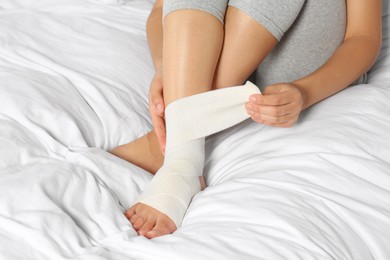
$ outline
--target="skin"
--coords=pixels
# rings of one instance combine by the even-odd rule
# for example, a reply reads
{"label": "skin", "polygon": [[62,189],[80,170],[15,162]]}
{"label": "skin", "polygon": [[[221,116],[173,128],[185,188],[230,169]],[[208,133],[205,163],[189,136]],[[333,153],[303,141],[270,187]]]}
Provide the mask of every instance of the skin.
{"label": "skin", "polygon": [[[256,68],[277,43],[275,38],[260,25],[237,9],[229,8],[226,15],[224,28],[217,19],[208,19],[209,14],[191,10],[174,11],[165,18],[164,32],[161,24],[162,0],[157,0],[148,21],[147,28],[148,39],[156,72],[150,87],[149,107],[155,129],[139,139],[114,149],[112,153],[138,165],[154,174],[161,166],[165,147],[165,131],[164,112],[165,106],[178,98],[206,91],[212,88],[219,88],[242,84],[245,80]],[[247,113],[258,123],[279,127],[291,127],[297,122],[301,111],[342,90],[356,80],[372,66],[379,52],[381,44],[381,0],[347,0],[347,29],[343,43],[323,66],[311,74],[293,82],[286,82],[267,86],[261,95],[252,95],[246,104]],[[138,203],[128,210],[125,214],[139,234],[149,238],[153,238],[174,232],[177,228],[168,216],[146,205]],[[211,29],[211,23],[216,27],[210,32],[223,38],[222,42],[217,38],[209,51],[202,50],[196,51],[196,47],[187,43],[198,39],[188,22],[179,36],[173,33],[179,30],[175,25],[182,24],[185,19],[192,20],[198,27],[202,21],[207,23],[207,28]],[[187,52],[183,50],[177,58],[172,50],[173,46],[168,42],[172,40],[183,40],[183,46],[187,46]],[[195,65],[189,67],[196,57],[191,57],[188,53],[207,54]],[[172,24],[170,34],[166,33],[167,21]],[[174,66],[178,61],[182,65],[179,70]],[[252,43],[255,42],[262,42],[261,46]]]}

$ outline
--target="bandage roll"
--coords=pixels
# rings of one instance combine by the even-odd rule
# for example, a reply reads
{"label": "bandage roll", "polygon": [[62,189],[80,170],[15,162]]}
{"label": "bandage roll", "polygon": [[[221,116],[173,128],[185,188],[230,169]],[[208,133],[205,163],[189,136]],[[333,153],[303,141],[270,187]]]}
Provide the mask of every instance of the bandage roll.
{"label": "bandage roll", "polygon": [[192,140],[213,134],[237,124],[249,118],[245,108],[245,103],[249,101],[249,96],[253,94],[261,94],[259,88],[248,80],[245,85],[225,88],[194,95],[177,100],[171,103],[166,109],[165,113],[167,117],[174,119],[174,122],[167,122],[167,145],[172,145],[185,140]]}

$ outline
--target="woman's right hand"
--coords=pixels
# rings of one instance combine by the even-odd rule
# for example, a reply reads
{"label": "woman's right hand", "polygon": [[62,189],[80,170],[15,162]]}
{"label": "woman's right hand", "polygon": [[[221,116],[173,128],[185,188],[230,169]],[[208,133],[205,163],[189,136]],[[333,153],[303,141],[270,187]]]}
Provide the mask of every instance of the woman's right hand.
{"label": "woman's right hand", "polygon": [[166,131],[164,115],[165,106],[163,96],[163,85],[162,72],[157,71],[151,83],[149,93],[149,109],[154,128],[160,147],[162,154],[166,153],[165,152],[166,138]]}

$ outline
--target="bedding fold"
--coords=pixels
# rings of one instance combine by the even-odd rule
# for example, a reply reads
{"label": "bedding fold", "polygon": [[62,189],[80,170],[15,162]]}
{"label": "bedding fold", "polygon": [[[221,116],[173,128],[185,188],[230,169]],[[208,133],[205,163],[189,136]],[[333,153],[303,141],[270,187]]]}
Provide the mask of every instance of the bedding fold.
{"label": "bedding fold", "polygon": [[148,90],[153,70],[145,33],[146,20],[153,3],[139,0],[124,1],[122,5],[110,5],[83,0],[60,0],[55,2],[46,0],[1,0],[0,8],[0,259],[154,259],[290,259],[319,259],[388,260],[390,256],[388,245],[390,230],[390,121],[389,89],[390,74],[388,2],[384,1],[384,40],[381,55],[369,74],[368,84],[351,87],[305,111],[297,125],[288,129],[267,127],[249,120],[206,139],[205,177],[208,187],[194,197],[181,226],[174,234],[151,240],[138,236],[123,214],[137,199],[152,177],[149,173],[110,154],[110,149],[144,135],[152,128],[148,110]]}

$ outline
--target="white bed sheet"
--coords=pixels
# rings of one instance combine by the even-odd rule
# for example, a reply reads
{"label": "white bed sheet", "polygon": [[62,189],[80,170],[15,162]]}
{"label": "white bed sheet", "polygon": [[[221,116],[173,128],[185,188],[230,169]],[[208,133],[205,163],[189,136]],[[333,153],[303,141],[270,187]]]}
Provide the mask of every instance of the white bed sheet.
{"label": "white bed sheet", "polygon": [[[390,87],[389,16],[384,16],[384,43],[380,57],[369,75],[369,84],[356,86],[326,100],[305,112],[297,125],[289,129],[272,128],[247,121],[208,139],[205,172],[208,188],[195,196],[180,229],[173,234],[150,240],[137,236],[123,214],[124,209],[131,205],[151,178],[145,171],[109,154],[107,150],[141,136],[152,127],[147,111],[147,91],[153,72],[144,30],[145,22],[153,1],[131,0],[115,6],[121,1],[45,0],[0,0],[0,259],[272,259],[321,259],[390,260]],[[385,0],[385,14],[389,13],[389,5]]]}

